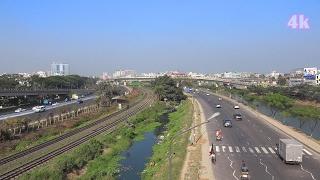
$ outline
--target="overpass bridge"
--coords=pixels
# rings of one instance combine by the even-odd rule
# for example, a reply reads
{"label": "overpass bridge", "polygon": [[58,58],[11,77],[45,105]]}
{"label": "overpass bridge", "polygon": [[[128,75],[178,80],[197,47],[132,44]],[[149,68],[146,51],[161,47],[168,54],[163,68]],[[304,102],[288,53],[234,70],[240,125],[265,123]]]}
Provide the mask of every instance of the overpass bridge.
{"label": "overpass bridge", "polygon": [[66,95],[71,93],[82,94],[87,94],[95,92],[95,90],[93,89],[0,89],[0,97],[6,97],[25,96],[35,96],[42,95],[40,96],[51,95]]}
{"label": "overpass bridge", "polygon": [[[223,85],[221,84],[225,84],[236,87],[237,88],[247,88],[245,87],[252,85],[257,85],[255,84],[259,83],[259,79],[255,78],[222,78],[204,77],[172,77],[175,79],[183,81],[184,80],[188,80],[206,83],[207,82],[213,82]],[[109,81],[116,82],[134,82],[132,81],[147,82],[154,81],[155,79],[155,77],[119,77],[121,78],[117,78],[109,79]]]}

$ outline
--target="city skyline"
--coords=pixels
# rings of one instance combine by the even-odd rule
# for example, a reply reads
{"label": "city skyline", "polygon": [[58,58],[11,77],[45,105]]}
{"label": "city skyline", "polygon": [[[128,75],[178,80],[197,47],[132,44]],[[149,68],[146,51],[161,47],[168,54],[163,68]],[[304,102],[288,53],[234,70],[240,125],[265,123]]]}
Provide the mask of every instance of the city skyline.
{"label": "city skyline", "polygon": [[[0,35],[0,72],[14,73],[47,70],[50,63],[56,61],[68,63],[72,68],[71,73],[85,75],[98,75],[105,71],[110,72],[120,69],[134,69],[140,72],[159,72],[168,70],[191,71],[209,73],[214,72],[237,71],[243,71],[267,73],[273,70],[286,72],[298,67],[320,67],[320,43],[320,24],[319,1],[297,2],[286,0],[280,2],[273,0],[263,3],[252,1],[247,1],[243,3],[233,1],[225,2],[212,1],[190,2],[180,2],[162,1],[156,2],[142,1],[121,3],[98,1],[68,1],[42,2],[30,1],[26,2],[12,1],[0,1],[0,20],[1,24]],[[310,29],[306,30],[291,29],[287,25],[290,17],[297,13],[303,13],[305,17],[309,19]]]}

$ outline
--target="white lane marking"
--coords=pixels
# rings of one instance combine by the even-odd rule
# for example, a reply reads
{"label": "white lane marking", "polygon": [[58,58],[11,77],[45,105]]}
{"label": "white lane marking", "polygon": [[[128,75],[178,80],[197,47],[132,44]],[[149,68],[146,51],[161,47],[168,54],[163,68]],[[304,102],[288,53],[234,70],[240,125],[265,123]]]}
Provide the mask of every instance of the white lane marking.
{"label": "white lane marking", "polygon": [[301,170],[302,170],[310,174],[313,180],[316,180],[311,172],[308,171],[303,168],[302,164],[300,164]]}
{"label": "white lane marking", "polygon": [[240,149],[237,145],[235,148],[237,153],[241,152],[240,151]]}
{"label": "white lane marking", "polygon": [[269,153],[265,147],[261,147],[262,151],[266,154],[270,154]]}
{"label": "white lane marking", "polygon": [[253,149],[249,147],[249,151],[252,153],[254,153]]}
{"label": "white lane marking", "polygon": [[230,156],[227,157],[230,162],[230,165],[229,166],[233,169],[234,169],[233,174],[233,177],[237,180],[239,180],[235,175],[236,170],[233,168],[232,163],[233,165],[233,161],[228,157]]}
{"label": "white lane marking", "polygon": [[256,151],[256,152],[260,154],[261,152],[258,147],[254,147]]}
{"label": "white lane marking", "polygon": [[225,148],[227,147],[223,146],[222,147],[222,151],[225,152]]}
{"label": "white lane marking", "polygon": [[304,149],[302,150],[307,154],[311,156],[313,154],[308,151],[309,150]]}
{"label": "white lane marking", "polygon": [[242,147],[242,149],[244,152],[248,152],[247,151],[245,147]]}
{"label": "white lane marking", "polygon": [[220,152],[220,150],[219,146],[216,146],[216,152]]}
{"label": "white lane marking", "polygon": [[269,172],[267,166],[266,165],[262,163],[262,162],[260,158],[260,164],[263,166],[265,166],[265,172],[271,176],[272,178],[272,180],[274,180],[274,176]]}
{"label": "white lane marking", "polygon": [[271,153],[275,154],[275,151],[270,147],[268,147],[268,148]]}
{"label": "white lane marking", "polygon": [[233,151],[232,147],[230,146],[228,147],[230,152],[232,153]]}

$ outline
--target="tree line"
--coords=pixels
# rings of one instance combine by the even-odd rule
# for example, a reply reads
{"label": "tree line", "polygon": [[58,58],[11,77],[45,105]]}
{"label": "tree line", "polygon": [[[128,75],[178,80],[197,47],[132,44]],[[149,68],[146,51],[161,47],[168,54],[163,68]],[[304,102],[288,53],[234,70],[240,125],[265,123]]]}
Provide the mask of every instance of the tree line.
{"label": "tree line", "polygon": [[30,77],[25,78],[20,75],[16,74],[14,74],[6,75],[8,74],[0,76],[0,89],[76,89],[91,88],[95,87],[96,83],[98,79],[96,78],[84,77],[77,75],[59,76],[39,77],[38,75],[34,75]]}
{"label": "tree line", "polygon": [[166,75],[165,76],[157,77],[151,84],[159,100],[164,101],[180,102],[182,100],[186,99],[186,97],[183,93],[181,86],[178,81],[177,81],[170,77]]}

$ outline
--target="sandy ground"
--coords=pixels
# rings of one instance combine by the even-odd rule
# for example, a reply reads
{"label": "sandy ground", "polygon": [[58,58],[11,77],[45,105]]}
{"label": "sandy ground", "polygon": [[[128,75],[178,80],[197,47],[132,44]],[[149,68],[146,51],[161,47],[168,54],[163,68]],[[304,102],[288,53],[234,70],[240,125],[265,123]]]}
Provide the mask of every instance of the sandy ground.
{"label": "sandy ground", "polygon": [[[190,139],[190,144],[187,148],[187,153],[183,168],[181,172],[180,180],[193,180],[197,179],[202,180],[214,180],[214,177],[212,169],[212,164],[208,155],[208,150],[209,146],[208,135],[206,129],[206,125],[204,125],[194,130],[196,131],[192,131]],[[205,121],[205,117],[200,103],[195,99],[193,101],[194,112],[193,119],[193,125],[195,125]]]}

